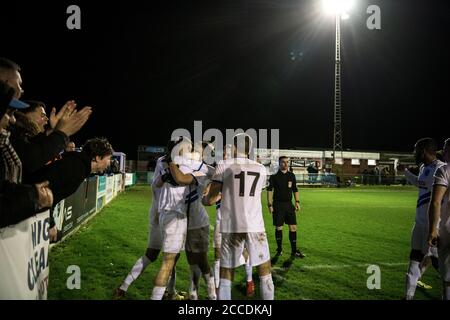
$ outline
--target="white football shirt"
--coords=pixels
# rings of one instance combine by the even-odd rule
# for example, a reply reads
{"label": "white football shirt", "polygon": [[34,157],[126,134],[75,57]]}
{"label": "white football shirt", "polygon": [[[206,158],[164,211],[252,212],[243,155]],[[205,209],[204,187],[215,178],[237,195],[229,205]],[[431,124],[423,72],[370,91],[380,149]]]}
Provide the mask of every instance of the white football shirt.
{"label": "white football shirt", "polygon": [[448,238],[450,237],[450,164],[445,165],[440,167],[436,172],[434,178],[434,185],[441,185],[446,187],[447,189],[444,195],[443,202],[442,202],[440,219],[439,228],[439,235]]}
{"label": "white football shirt", "polygon": [[404,172],[409,182],[417,186],[419,190],[418,198],[416,206],[416,216],[415,220],[416,224],[427,227],[429,219],[428,216],[428,210],[431,198],[431,194],[433,185],[434,175],[437,169],[445,164],[437,159],[428,165],[422,165],[420,168],[419,174],[417,177],[408,171]]}
{"label": "white football shirt", "polygon": [[237,233],[260,232],[265,232],[264,222],[262,212],[261,193],[266,183],[267,176],[265,167],[255,161],[245,158],[238,157],[220,161],[217,165],[213,180],[222,184],[222,194],[220,208],[220,213],[221,233]]}
{"label": "white football shirt", "polygon": [[188,229],[190,230],[209,226],[209,217],[206,210],[201,202],[204,190],[210,181],[215,169],[202,162],[191,160],[184,162],[180,166],[180,170],[184,173],[191,173],[196,180],[196,183],[188,186],[186,190],[185,201],[189,209],[189,214]]}

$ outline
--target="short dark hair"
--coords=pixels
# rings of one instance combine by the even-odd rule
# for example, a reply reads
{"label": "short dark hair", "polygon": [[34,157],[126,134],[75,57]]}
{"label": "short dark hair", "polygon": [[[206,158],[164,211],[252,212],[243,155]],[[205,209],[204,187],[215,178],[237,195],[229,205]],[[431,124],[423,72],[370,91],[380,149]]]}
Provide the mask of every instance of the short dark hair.
{"label": "short dark hair", "polygon": [[20,66],[16,63],[6,58],[2,57],[0,57],[0,74],[3,72],[19,71],[21,70]]}
{"label": "short dark hair", "polygon": [[422,150],[435,155],[438,149],[438,146],[435,140],[431,138],[423,138],[418,140],[415,146],[417,150]]}
{"label": "short dark hair", "polygon": [[[251,137],[247,134],[243,133],[239,134],[236,134],[233,138],[233,144],[237,150],[238,148],[238,143],[242,138],[243,136],[244,140],[244,152],[246,155],[250,154],[250,151],[252,143]],[[239,150],[237,151],[241,151],[243,150]]]}
{"label": "short dark hair", "polygon": [[280,156],[278,160],[278,162],[280,162],[284,159],[288,159],[290,157],[286,156]]}
{"label": "short dark hair", "polygon": [[87,153],[87,154],[91,160],[98,156],[102,158],[109,155],[112,155],[114,151],[111,145],[106,138],[94,138],[86,141],[82,148],[83,152]]}
{"label": "short dark hair", "polygon": [[38,107],[43,107],[45,111],[46,110],[46,106],[44,102],[33,100],[27,100],[23,102],[25,102],[30,105],[28,106],[30,107],[20,110],[23,112],[21,113],[27,114],[35,111]]}

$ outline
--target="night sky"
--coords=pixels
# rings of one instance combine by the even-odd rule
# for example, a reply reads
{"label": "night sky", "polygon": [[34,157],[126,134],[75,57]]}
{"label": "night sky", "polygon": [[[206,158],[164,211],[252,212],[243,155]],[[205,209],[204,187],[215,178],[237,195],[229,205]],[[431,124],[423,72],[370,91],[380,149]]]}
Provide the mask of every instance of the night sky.
{"label": "night sky", "polygon": [[[305,147],[332,148],[333,131],[334,49],[334,18],[323,14],[320,0],[258,1],[130,1],[117,3],[101,1],[45,1],[2,3],[0,8],[1,44],[0,56],[8,57],[21,65],[26,99],[42,100],[49,106],[62,106],[66,100],[75,99],[79,105],[93,105],[94,113],[88,123],[73,139],[80,145],[90,136],[108,136],[115,150],[126,152],[131,159],[136,157],[137,145],[165,145],[172,131],[178,127],[193,130],[194,120],[203,120],[203,128],[280,129],[281,148]],[[441,144],[450,134],[448,129],[450,50],[446,43],[450,37],[450,2],[442,0],[358,0],[350,19],[343,22],[343,143],[345,149],[410,151],[419,137],[432,136]],[[66,26],[66,9],[72,3],[81,7],[81,30],[68,30]],[[381,7],[381,30],[368,30],[366,9],[371,3]]]}

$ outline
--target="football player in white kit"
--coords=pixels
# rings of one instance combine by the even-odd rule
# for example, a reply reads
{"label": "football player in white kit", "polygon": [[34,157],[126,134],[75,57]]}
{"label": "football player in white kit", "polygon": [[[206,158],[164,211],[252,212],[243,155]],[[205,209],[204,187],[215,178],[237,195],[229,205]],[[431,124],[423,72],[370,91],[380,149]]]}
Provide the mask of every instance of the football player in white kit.
{"label": "football player in white kit", "polygon": [[[215,261],[214,262],[214,276],[216,288],[218,292],[220,281],[220,255],[221,241],[222,237],[220,231],[220,211],[221,201],[220,199],[215,203],[216,209],[216,222],[214,226],[214,239],[213,244]],[[246,278],[246,293],[247,297],[251,297],[255,294],[255,289],[253,279],[253,269],[249,262],[248,253],[245,249],[241,261],[245,268]],[[224,146],[223,155],[223,160],[231,158],[232,145],[229,144]],[[205,193],[209,192],[209,186],[205,189]]]}
{"label": "football player in white kit", "polygon": [[176,160],[170,163],[170,169],[175,182],[179,184],[188,186],[185,198],[187,205],[188,226],[185,249],[187,258],[191,271],[191,282],[189,290],[189,296],[190,300],[198,300],[198,293],[199,279],[203,275],[207,288],[208,300],[216,300],[216,293],[214,279],[212,275],[208,260],[209,240],[209,217],[201,202],[205,187],[207,186],[214,172],[214,168],[208,165],[203,161],[203,157],[208,152],[212,153],[214,149],[212,145],[206,142],[203,142],[196,145],[191,155],[190,159]]}
{"label": "football player in white kit", "polygon": [[246,134],[237,134],[233,140],[233,158],[221,161],[217,165],[210,189],[204,200],[208,205],[214,205],[221,193],[221,212],[220,229],[222,236],[220,268],[220,275],[219,300],[231,300],[231,286],[234,275],[234,269],[239,266],[244,247],[248,250],[250,266],[257,266],[259,276],[262,299],[267,300],[274,300],[274,289],[271,272],[270,253],[262,214],[261,193],[266,183],[266,170],[264,166],[248,158],[251,150],[251,137]]}
{"label": "football player in white kit", "polygon": [[443,283],[443,300],[450,300],[450,167],[449,163],[450,159],[450,139],[446,139],[443,152],[446,164],[438,169],[435,174],[433,188],[429,210],[429,229],[428,244],[438,249],[439,272],[440,272]]}
{"label": "football player in white kit", "polygon": [[[162,237],[159,225],[158,203],[160,194],[160,187],[156,186],[159,180],[163,175],[167,174],[169,169],[167,165],[164,161],[164,156],[157,159],[152,184],[152,204],[149,211],[149,231],[148,244],[146,253],[137,260],[129,273],[124,280],[120,287],[115,289],[113,297],[117,299],[124,297],[129,287],[142,273],[150,263],[155,261],[160,253]],[[174,266],[167,288],[167,295],[168,299],[182,300],[183,296],[178,294],[175,289],[176,275],[175,267]]]}
{"label": "football player in white kit", "polygon": [[[167,173],[158,179],[156,186],[161,188],[158,202],[159,224],[161,232],[161,250],[163,253],[163,260],[158,273],[155,279],[151,297],[152,300],[162,300],[168,281],[180,252],[184,248],[187,230],[187,219],[185,198],[186,186],[180,186],[175,183],[171,174]],[[171,157],[189,154],[192,150],[192,144],[190,140],[185,137],[181,137],[175,143],[173,150],[167,150],[171,154],[164,158],[164,162],[168,163],[172,162]]]}
{"label": "football player in white kit", "polygon": [[408,271],[406,275],[406,291],[405,296],[406,300],[413,300],[418,281],[426,270],[425,259],[431,258],[433,264],[437,269],[437,251],[428,245],[428,211],[433,183],[433,177],[436,170],[445,164],[436,158],[437,144],[432,138],[424,138],[417,141],[414,148],[414,153],[416,164],[421,165],[418,177],[406,169],[405,174],[408,181],[419,188],[419,191],[416,210],[415,223],[412,231],[411,244],[410,261]]}

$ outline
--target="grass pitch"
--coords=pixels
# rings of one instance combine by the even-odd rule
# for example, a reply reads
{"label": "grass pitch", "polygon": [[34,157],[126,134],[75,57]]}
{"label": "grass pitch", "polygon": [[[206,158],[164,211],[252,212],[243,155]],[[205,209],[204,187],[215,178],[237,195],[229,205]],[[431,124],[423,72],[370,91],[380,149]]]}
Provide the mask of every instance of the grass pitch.
{"label": "grass pitch", "polygon": [[[404,295],[405,274],[408,267],[411,231],[414,221],[417,191],[414,187],[371,187],[300,189],[301,210],[298,214],[298,245],[307,257],[303,259],[289,260],[290,249],[287,225],[283,234],[284,253],[274,265],[275,300],[300,299],[401,299]],[[120,284],[138,258],[145,253],[148,231],[148,211],[151,201],[150,186],[139,185],[128,189],[70,238],[52,249],[50,259],[49,299],[111,299],[113,289]],[[160,265],[159,260],[149,266],[144,273],[128,290],[127,299],[149,299],[154,279]],[[433,287],[429,290],[417,289],[416,299],[440,299],[440,281],[437,273],[431,266],[422,280]],[[183,253],[177,267],[177,290],[188,291],[189,268]],[[81,289],[67,290],[66,282],[69,275],[65,272],[70,265],[78,265],[81,270]],[[369,265],[379,265],[381,273],[381,289],[367,289],[368,276],[367,269]],[[233,299],[246,299],[244,292],[244,268],[239,268],[236,273],[233,290]],[[264,191],[263,204],[266,229],[272,254],[276,248],[271,216],[267,210]],[[200,298],[206,298],[206,288],[201,280]],[[215,208],[209,207],[210,221],[215,222]],[[213,263],[213,254],[211,249],[209,262]],[[258,286],[255,298],[260,298]]]}

